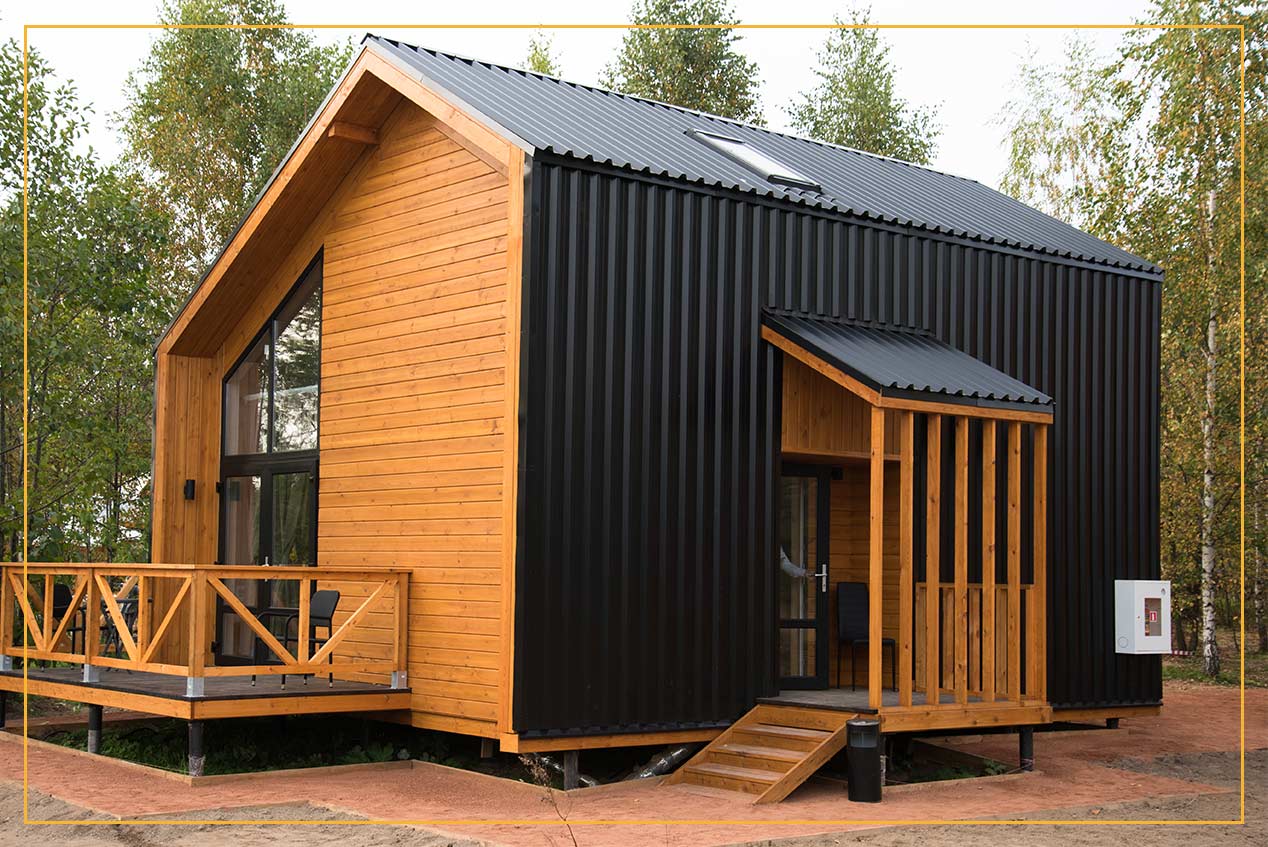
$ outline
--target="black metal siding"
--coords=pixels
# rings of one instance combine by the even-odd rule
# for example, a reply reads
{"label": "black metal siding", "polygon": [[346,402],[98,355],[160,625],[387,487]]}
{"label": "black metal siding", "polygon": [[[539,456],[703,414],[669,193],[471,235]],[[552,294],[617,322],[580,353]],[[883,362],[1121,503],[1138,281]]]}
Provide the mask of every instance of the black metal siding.
{"label": "black metal siding", "polygon": [[1162,694],[1158,658],[1117,656],[1112,645],[1113,578],[1157,578],[1158,285],[1153,280],[824,215],[776,204],[539,156],[533,165],[525,290],[517,572],[514,725],[520,732],[609,732],[730,721],[774,689],[773,490],[779,440],[779,354],[759,340],[760,310],[767,307],[920,328],[1053,397],[1049,697],[1056,706],[1156,703]]}

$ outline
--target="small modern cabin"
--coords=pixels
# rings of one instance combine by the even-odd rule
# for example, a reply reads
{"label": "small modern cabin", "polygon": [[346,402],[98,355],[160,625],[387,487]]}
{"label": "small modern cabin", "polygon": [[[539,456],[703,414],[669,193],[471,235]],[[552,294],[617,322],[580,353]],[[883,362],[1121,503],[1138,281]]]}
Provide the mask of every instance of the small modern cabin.
{"label": "small modern cabin", "polygon": [[[152,563],[6,566],[1,607],[5,658],[49,659],[73,666],[29,669],[31,692],[201,721],[231,715],[355,711],[495,740],[508,752],[713,741],[675,777],[781,799],[840,746],[845,719],[871,714],[885,733],[1038,725],[1061,719],[1113,719],[1156,710],[1161,701],[1160,659],[1114,651],[1114,579],[1157,579],[1160,268],[968,179],[674,107],[371,36],[156,347]],[[20,672],[6,670],[0,688],[20,691]]]}

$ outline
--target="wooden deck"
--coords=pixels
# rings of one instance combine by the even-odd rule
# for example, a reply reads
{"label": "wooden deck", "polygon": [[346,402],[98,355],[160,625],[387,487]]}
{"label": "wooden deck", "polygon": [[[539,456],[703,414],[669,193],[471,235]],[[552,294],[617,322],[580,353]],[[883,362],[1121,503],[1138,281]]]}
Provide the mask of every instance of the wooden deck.
{"label": "wooden deck", "polygon": [[[299,677],[288,678],[284,689],[278,676],[260,677],[254,687],[249,676],[207,677],[202,696],[186,695],[184,677],[155,673],[104,668],[98,681],[85,683],[79,667],[30,668],[26,682],[30,694],[96,705],[125,708],[152,714],[189,720],[285,714],[308,714],[409,709],[410,689],[371,683],[335,679],[332,686],[325,677],[314,677],[305,682]],[[24,683],[22,670],[0,671],[0,691],[22,692]]]}
{"label": "wooden deck", "polygon": [[882,732],[899,732],[958,729],[988,726],[1028,726],[1052,722],[1052,709],[1046,702],[1029,699],[1017,700],[998,697],[993,701],[985,701],[980,696],[970,695],[962,703],[955,692],[943,690],[937,704],[929,704],[923,691],[912,691],[910,706],[900,705],[900,693],[891,689],[883,690],[879,709],[869,705],[869,692],[864,688],[831,688],[820,690],[783,690],[778,696],[758,699],[760,704],[826,710],[880,718]]}

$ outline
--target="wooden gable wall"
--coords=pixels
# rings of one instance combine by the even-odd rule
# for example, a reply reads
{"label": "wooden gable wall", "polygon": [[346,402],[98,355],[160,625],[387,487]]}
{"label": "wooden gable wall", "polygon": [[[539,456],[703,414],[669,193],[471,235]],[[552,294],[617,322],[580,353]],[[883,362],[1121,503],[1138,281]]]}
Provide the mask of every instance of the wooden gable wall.
{"label": "wooden gable wall", "polygon": [[[319,565],[410,567],[409,672],[415,725],[492,737],[509,724],[510,648],[509,606],[513,579],[513,511],[508,494],[514,488],[514,421],[518,366],[518,288],[522,234],[522,152],[507,143],[500,161],[406,98],[396,95],[374,146],[327,138],[353,154],[307,225],[276,244],[271,266],[231,325],[219,327],[219,344],[184,337],[159,348],[157,382],[153,562],[213,562],[217,556],[221,385],[228,370],[319,250],[323,253],[318,560]],[[354,655],[377,655],[387,648],[389,620],[372,614],[370,635],[345,646]],[[344,585],[344,613],[360,604],[356,586]],[[195,478],[199,492],[193,501],[182,500],[182,483]],[[201,308],[185,322],[212,325]]]}

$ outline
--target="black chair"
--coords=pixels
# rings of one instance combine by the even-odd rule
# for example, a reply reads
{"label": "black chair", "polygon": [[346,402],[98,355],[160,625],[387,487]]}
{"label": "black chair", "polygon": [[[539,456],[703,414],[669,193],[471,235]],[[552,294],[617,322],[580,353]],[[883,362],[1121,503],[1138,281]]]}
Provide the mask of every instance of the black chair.
{"label": "black chair", "polygon": [[[333,619],[341,596],[338,590],[324,589],[311,594],[309,613],[309,649],[311,655],[321,648],[333,634]],[[280,644],[289,650],[293,643],[298,650],[298,611],[286,610],[265,610],[257,616],[267,627],[269,619],[282,621]],[[277,659],[258,636],[254,645],[254,659],[257,664],[277,663]],[[317,634],[319,626],[327,631],[324,637]],[[329,687],[333,687],[333,673],[328,676]],[[281,676],[281,686],[285,688],[286,674]],[[333,664],[333,652],[328,657],[328,663]],[[310,674],[304,674],[303,679],[305,685]],[[292,622],[297,632],[291,635]],[[252,686],[257,678],[252,674]]]}
{"label": "black chair", "polygon": [[[869,589],[867,583],[843,582],[837,585],[838,659],[838,681],[841,675],[841,661],[844,652],[842,648],[849,645],[851,661],[851,689],[855,690],[856,645],[868,645],[870,641],[869,626]],[[885,636],[882,640],[882,655],[886,646],[890,648],[891,687],[896,689],[896,641]]]}
{"label": "black chair", "polygon": [[[70,587],[62,583],[54,583],[53,588],[53,600],[52,613],[55,620],[54,628],[63,618],[69,609],[73,595]],[[71,653],[77,653],[76,635],[82,642],[85,632],[85,610],[80,608],[75,610],[73,617],[65,632],[71,638]]]}
{"label": "black chair", "polygon": [[[100,641],[105,655],[117,657],[123,657],[125,652],[122,639],[107,609],[104,599],[101,606],[102,623],[100,627]],[[136,625],[138,614],[137,600],[133,596],[116,600],[118,606],[125,625],[135,640],[136,634]]]}

